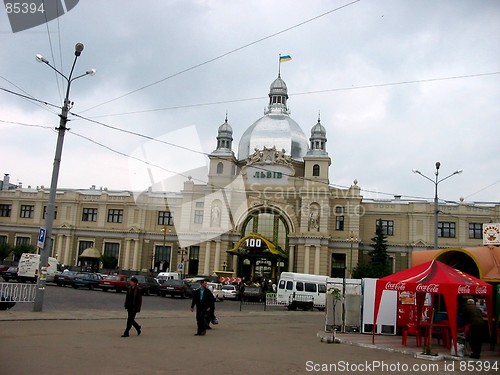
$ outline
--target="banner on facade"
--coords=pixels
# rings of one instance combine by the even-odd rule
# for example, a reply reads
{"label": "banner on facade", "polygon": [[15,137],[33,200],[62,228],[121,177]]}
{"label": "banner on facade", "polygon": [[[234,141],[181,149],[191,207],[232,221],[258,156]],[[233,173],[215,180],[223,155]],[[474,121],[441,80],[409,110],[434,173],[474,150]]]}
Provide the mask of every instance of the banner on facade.
{"label": "banner on facade", "polygon": [[488,224],[483,224],[483,245],[500,245],[500,223],[486,223]]}

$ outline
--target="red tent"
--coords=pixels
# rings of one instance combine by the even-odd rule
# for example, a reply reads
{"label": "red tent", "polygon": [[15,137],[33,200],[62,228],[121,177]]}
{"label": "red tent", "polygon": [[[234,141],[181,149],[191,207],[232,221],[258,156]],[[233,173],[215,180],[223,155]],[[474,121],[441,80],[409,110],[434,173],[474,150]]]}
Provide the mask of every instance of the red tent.
{"label": "red tent", "polygon": [[478,295],[482,296],[486,299],[490,333],[491,334],[493,312],[492,295],[493,290],[492,285],[465,273],[444,264],[436,260],[432,260],[406,270],[378,279],[376,283],[374,314],[374,325],[372,341],[374,343],[374,335],[382,294],[384,290],[389,290],[401,292],[406,291],[416,292],[417,296],[417,315],[420,320],[425,293],[436,294],[443,294],[447,310],[448,320],[450,324],[451,337],[453,340],[456,352],[457,336],[457,295]]}

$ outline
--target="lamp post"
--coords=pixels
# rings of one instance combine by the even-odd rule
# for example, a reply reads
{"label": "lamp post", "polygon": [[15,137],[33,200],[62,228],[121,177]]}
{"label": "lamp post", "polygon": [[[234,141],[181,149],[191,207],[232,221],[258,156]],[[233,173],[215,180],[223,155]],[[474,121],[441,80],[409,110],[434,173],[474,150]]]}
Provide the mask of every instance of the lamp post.
{"label": "lamp post", "polygon": [[183,265],[179,268],[181,268],[181,278],[184,278],[185,274],[184,260],[184,256],[188,254],[188,249],[186,248],[179,248],[178,253],[181,257],[181,259],[180,264]]}
{"label": "lamp post", "polygon": [[358,241],[358,238],[353,234],[355,233],[351,231],[349,238],[347,240],[350,244],[350,267],[349,274],[352,279],[353,261],[352,263],[353,255],[353,244]]}
{"label": "lamp post", "polygon": [[436,172],[435,170],[435,178],[434,180],[428,177],[416,169],[411,170],[415,173],[420,175],[426,179],[430,181],[435,185],[434,208],[434,248],[438,250],[438,215],[439,211],[438,206],[438,184],[443,181],[455,175],[463,172],[463,170],[458,170],[443,178],[439,180],[439,173],[440,163],[439,161],[435,163]]}
{"label": "lamp post", "polygon": [[43,248],[40,252],[39,276],[37,282],[37,291],[35,296],[34,311],[39,312],[43,310],[43,305],[45,286],[45,278],[46,266],[52,250],[52,232],[55,210],[55,202],[60,165],[64,138],[69,111],[74,103],[69,101],[69,96],[71,84],[76,79],[89,75],[94,75],[96,71],[92,69],[76,77],[72,77],[73,72],[77,60],[85,47],[81,42],[75,45],[74,59],[69,76],[67,77],[49,63],[49,61],[39,54],[36,55],[36,60],[47,65],[67,81],[67,86],[66,93],[61,112],[58,130],[58,135],[56,147],[48,202],[46,210],[45,223],[45,240]]}

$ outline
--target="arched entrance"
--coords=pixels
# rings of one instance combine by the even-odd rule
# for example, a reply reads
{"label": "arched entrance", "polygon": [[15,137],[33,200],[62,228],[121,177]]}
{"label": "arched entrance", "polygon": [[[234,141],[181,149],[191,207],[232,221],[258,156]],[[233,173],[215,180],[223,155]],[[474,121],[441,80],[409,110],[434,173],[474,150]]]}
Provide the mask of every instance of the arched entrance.
{"label": "arched entrance", "polygon": [[464,272],[477,278],[481,277],[480,276],[480,272],[478,266],[474,260],[472,259],[470,255],[462,251],[452,250],[453,251],[448,251],[441,254],[435,259],[445,264]]}

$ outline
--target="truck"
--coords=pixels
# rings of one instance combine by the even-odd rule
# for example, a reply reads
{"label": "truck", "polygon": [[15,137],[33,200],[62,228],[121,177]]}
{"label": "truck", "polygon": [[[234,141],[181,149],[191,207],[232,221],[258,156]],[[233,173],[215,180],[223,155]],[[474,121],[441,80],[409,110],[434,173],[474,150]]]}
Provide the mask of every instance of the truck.
{"label": "truck", "polygon": [[[31,253],[23,253],[19,261],[18,266],[17,278],[18,282],[30,282],[34,283],[37,282],[39,270],[40,260],[40,255]],[[50,282],[54,280],[55,275],[60,272],[60,267],[59,263],[56,258],[50,257],[48,259],[48,263],[46,267],[47,272],[46,275],[46,281]]]}
{"label": "truck", "polygon": [[295,310],[299,308],[303,310],[311,310],[315,308],[321,311],[325,310],[325,303],[326,287],[328,276],[308,274],[288,272],[281,272],[277,293],[277,303],[284,305],[290,310]]}

